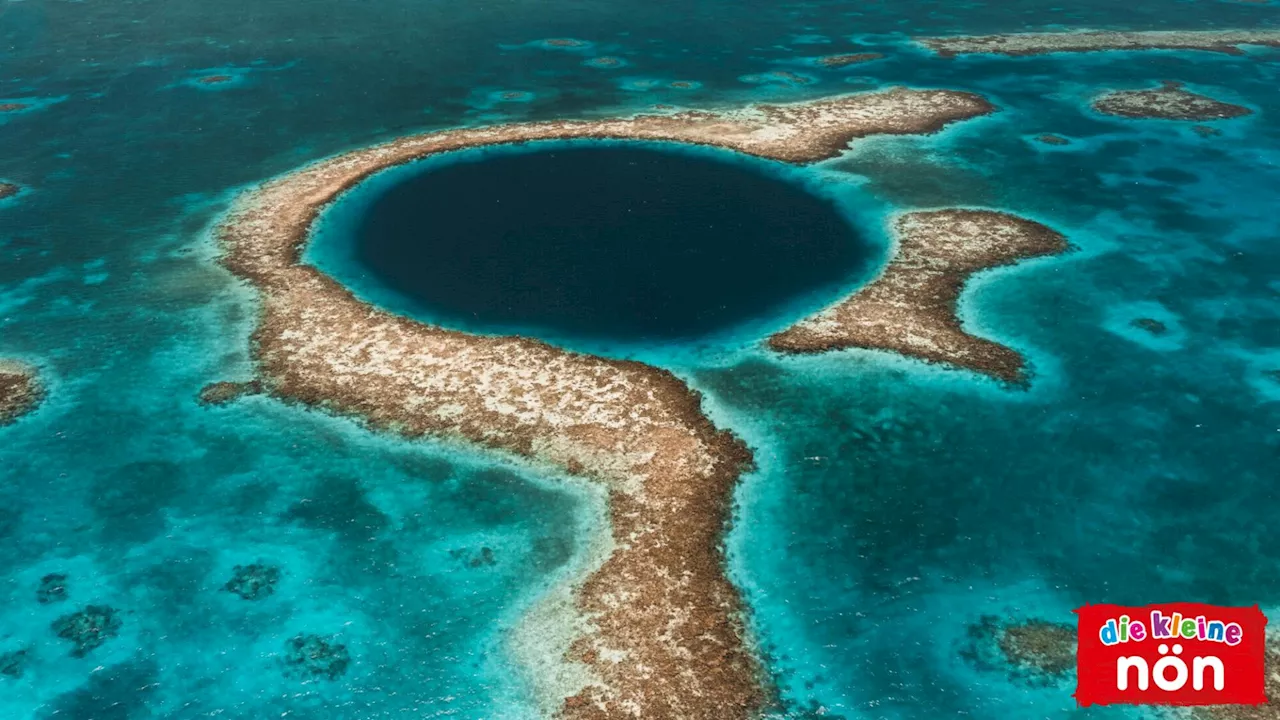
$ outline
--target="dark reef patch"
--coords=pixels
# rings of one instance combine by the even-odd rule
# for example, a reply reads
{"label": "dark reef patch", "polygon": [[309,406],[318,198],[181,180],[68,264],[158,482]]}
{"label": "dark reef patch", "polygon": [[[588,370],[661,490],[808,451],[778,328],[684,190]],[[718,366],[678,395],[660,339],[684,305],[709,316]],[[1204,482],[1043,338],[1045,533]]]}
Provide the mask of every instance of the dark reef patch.
{"label": "dark reef patch", "polygon": [[36,592],[37,600],[40,604],[50,604],[65,601],[68,597],[67,583],[68,575],[61,573],[53,573],[43,576]]}
{"label": "dark reef patch", "polygon": [[273,594],[281,576],[279,568],[261,563],[254,563],[246,566],[235,565],[232,578],[224,585],[224,589],[237,595],[246,600],[255,601],[265,599]]}
{"label": "dark reef patch", "polygon": [[199,401],[202,405],[215,406],[227,404],[242,397],[263,393],[263,387],[260,381],[255,380],[247,382],[230,382],[224,381],[211,383],[203,387],[199,394]]}
{"label": "dark reef patch", "polygon": [[20,191],[21,187],[13,183],[4,182],[0,182],[0,200],[16,195]]}
{"label": "dark reef patch", "polygon": [[122,623],[116,610],[110,606],[89,605],[83,610],[60,617],[52,623],[51,628],[60,638],[71,641],[74,645],[72,655],[80,658],[118,635]]}
{"label": "dark reef patch", "polygon": [[330,642],[316,634],[300,634],[287,641],[284,659],[286,674],[295,677],[336,679],[346,672],[350,664],[350,655],[345,645]]}
{"label": "dark reef patch", "polygon": [[869,246],[830,201],[748,165],[691,153],[618,147],[585,147],[507,154],[477,162],[460,162],[415,175],[389,188],[369,206],[354,235],[357,261],[387,285],[447,322],[493,332],[534,329],[580,337],[630,340],[694,337],[768,314],[803,296],[848,282],[869,261]]}
{"label": "dark reef patch", "polygon": [[1147,331],[1153,335],[1160,336],[1168,333],[1168,327],[1164,322],[1151,318],[1137,318],[1130,322],[1131,326]]}
{"label": "dark reef patch", "polygon": [[1064,146],[1070,144],[1070,140],[1058,135],[1045,133],[1037,136],[1035,139],[1039,142],[1043,144],[1055,146]]}
{"label": "dark reef patch", "polygon": [[21,678],[24,674],[27,663],[29,659],[28,654],[28,650],[24,649],[17,650],[4,653],[0,653],[0,676],[15,678]]}

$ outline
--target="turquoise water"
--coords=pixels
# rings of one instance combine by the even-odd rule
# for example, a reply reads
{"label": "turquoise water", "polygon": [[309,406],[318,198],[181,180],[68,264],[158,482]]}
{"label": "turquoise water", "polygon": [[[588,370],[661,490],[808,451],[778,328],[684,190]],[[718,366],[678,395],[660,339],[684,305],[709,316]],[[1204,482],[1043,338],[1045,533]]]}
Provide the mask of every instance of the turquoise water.
{"label": "turquoise water", "polygon": [[[1278,26],[1276,4],[1152,1],[901,3],[429,3],[131,1],[107,4],[25,0],[0,9],[4,67],[0,96],[32,108],[0,116],[0,177],[28,189],[0,206],[0,354],[35,361],[47,375],[51,398],[37,413],[0,432],[0,654],[27,649],[22,677],[0,676],[0,716],[18,718],[385,717],[515,718],[530,714],[527,686],[503,645],[509,629],[547,586],[570,574],[600,522],[601,499],[581,486],[459,449],[378,437],[342,421],[256,397],[214,410],[194,402],[205,382],[245,378],[254,297],[216,265],[206,229],[240,188],[336,152],[420,130],[505,120],[606,115],[662,104],[697,106],[803,98],[898,83],[984,92],[1003,110],[928,138],[874,138],[814,171],[823,181],[855,187],[872,229],[892,210],[957,205],[1008,209],[1061,229],[1080,250],[979,278],[961,304],[966,323],[1028,354],[1036,374],[1028,392],[1011,392],[975,376],[867,351],[779,359],[752,343],[750,327],[690,346],[613,349],[670,367],[708,394],[708,411],[753,444],[761,467],[742,484],[729,542],[732,574],[748,596],[753,625],[793,718],[1118,717],[1119,709],[1074,710],[1069,685],[1030,685],[967,654],[968,628],[986,615],[1063,619],[1079,603],[1190,600],[1280,607],[1280,548],[1269,526],[1280,509],[1280,380],[1280,255],[1273,209],[1280,198],[1280,51],[1257,50],[1244,57],[1162,52],[940,61],[905,43],[905,35],[1085,26],[1141,29]],[[1117,120],[1092,114],[1086,100],[1102,88],[1142,88],[1166,78],[1257,111],[1205,138],[1178,122]],[[117,611],[119,633],[79,659],[49,625],[92,604]],[[345,646],[351,665],[335,679],[288,672],[285,643],[302,634]],[[258,562],[281,568],[272,594],[250,601],[222,589],[237,567]],[[834,71],[813,67],[810,57],[853,50],[885,52],[887,59]],[[36,590],[47,574],[66,573],[67,600],[40,604]],[[750,82],[780,69],[814,78],[814,83]],[[1156,337],[1131,322],[1159,319],[1169,330]],[[1061,148],[1032,141],[1048,131],[1072,140]],[[541,41],[566,37],[587,41],[567,50]]]}

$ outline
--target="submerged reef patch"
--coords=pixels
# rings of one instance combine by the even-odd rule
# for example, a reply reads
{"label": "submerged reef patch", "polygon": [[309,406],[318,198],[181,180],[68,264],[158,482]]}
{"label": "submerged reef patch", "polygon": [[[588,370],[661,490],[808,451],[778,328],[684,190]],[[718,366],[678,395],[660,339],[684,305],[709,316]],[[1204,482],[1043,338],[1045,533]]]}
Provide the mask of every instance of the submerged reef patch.
{"label": "submerged reef patch", "polygon": [[751,74],[740,76],[739,81],[750,84],[771,84],[797,87],[811,84],[817,82],[817,78],[810,75],[784,70],[776,70],[763,73]]}
{"label": "submerged reef patch", "polygon": [[968,626],[964,643],[959,652],[962,658],[984,671],[1006,673],[1013,682],[1034,686],[1057,686],[1075,670],[1077,641],[1075,626],[1035,618],[1022,620],[1003,619],[994,615],[983,615],[979,621]]}
{"label": "submerged reef patch", "polygon": [[38,371],[32,366],[17,361],[0,358],[0,427],[14,423],[22,416],[34,410],[44,398],[45,391],[39,379]]}
{"label": "submerged reef patch", "polygon": [[956,313],[956,303],[968,277],[979,270],[1011,264],[1023,259],[1062,253],[1071,247],[1061,234],[1036,222],[996,211],[952,209],[901,214],[892,225],[898,249],[880,276],[843,301],[769,338],[771,348],[788,353],[813,353],[844,348],[886,349],[928,361],[958,365],[1013,384],[1026,381],[1023,358],[1010,348],[965,332]]}
{"label": "submerged reef patch", "polygon": [[52,623],[51,628],[60,638],[71,641],[74,646],[71,654],[76,657],[82,657],[118,635],[122,625],[117,611],[110,606],[89,605],[83,610],[60,617]]}
{"label": "submerged reef patch", "polygon": [[1063,675],[1074,669],[1077,643],[1075,628],[1069,624],[1055,623],[1039,620],[1031,620],[1023,623],[1006,625],[998,636],[998,645],[1009,663],[1027,670],[1053,676]]}
{"label": "submerged reef patch", "polygon": [[235,382],[223,381],[211,383],[203,387],[200,391],[198,397],[200,404],[208,406],[215,406],[224,405],[243,397],[262,393],[264,389],[262,384],[258,379],[245,382]]}
{"label": "submerged reef patch", "polygon": [[19,185],[7,182],[0,182],[0,200],[2,200],[13,196],[19,193],[21,189]]}
{"label": "submerged reef patch", "polygon": [[1070,140],[1059,135],[1044,133],[1035,137],[1035,140],[1040,143],[1053,146],[1065,146],[1070,144]]}
{"label": "submerged reef patch", "polygon": [[287,675],[303,678],[326,678],[332,680],[344,675],[350,664],[350,655],[345,645],[331,642],[318,635],[312,634],[300,634],[287,641],[283,658]]}
{"label": "submerged reef patch", "polygon": [[265,599],[273,594],[281,576],[280,568],[259,562],[244,566],[238,565],[234,568],[232,578],[224,585],[224,589],[237,595],[243,599],[253,601]]}
{"label": "submerged reef patch", "polygon": [[[729,515],[732,487],[754,460],[744,444],[703,415],[700,395],[668,371],[637,362],[588,356],[526,338],[472,335],[431,326],[368,306],[336,281],[301,260],[309,229],[334,197],[382,169],[438,153],[483,146],[551,139],[642,139],[709,145],[784,162],[807,163],[837,156],[853,139],[878,134],[931,133],[953,122],[994,112],[994,106],[971,92],[898,89],[794,104],[604,120],[527,123],[426,133],[343,154],[284,175],[242,195],[216,229],[226,267],[260,291],[261,309],[252,347],[264,387],[280,399],[358,418],[374,429],[463,441],[526,458],[601,482],[608,490],[613,550],[572,592],[571,608],[550,627],[538,627],[539,636],[571,635],[573,652],[531,669],[538,695],[568,718],[662,717],[725,720],[752,717],[771,701],[772,692],[746,635],[741,597],[724,572],[722,534]],[[301,658],[324,649],[302,635],[289,648]]]}
{"label": "submerged reef patch", "polygon": [[1195,121],[1235,118],[1253,113],[1248,108],[1223,102],[1185,90],[1180,82],[1165,81],[1160,88],[1136,91],[1116,91],[1097,98],[1093,103],[1093,108],[1100,113],[1128,118],[1148,118]]}
{"label": "submerged reef patch", "polygon": [[67,583],[68,577],[65,573],[50,573],[42,577],[36,592],[37,601],[41,604],[50,604],[65,601],[68,597]]}
{"label": "submerged reef patch", "polygon": [[1242,55],[1241,45],[1259,45],[1280,47],[1280,30],[1207,30],[1203,31],[1142,31],[1138,32],[1078,31],[1039,33],[1019,33],[981,36],[917,37],[916,41],[945,58],[966,54],[999,54],[1013,56],[1027,56],[1053,53],[1131,50],[1197,50]]}
{"label": "submerged reef patch", "polygon": [[8,677],[17,679],[23,677],[29,658],[29,653],[27,649],[23,648],[18,650],[0,653],[0,676]]}

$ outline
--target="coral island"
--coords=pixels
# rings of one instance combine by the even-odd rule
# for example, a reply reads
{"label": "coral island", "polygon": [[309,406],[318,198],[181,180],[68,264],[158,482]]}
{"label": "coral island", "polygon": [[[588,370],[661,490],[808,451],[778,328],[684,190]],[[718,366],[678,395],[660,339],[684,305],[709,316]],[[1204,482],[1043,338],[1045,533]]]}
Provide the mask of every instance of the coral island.
{"label": "coral island", "polygon": [[1198,121],[1233,118],[1253,113],[1248,108],[1223,102],[1185,90],[1180,83],[1167,81],[1158,88],[1136,91],[1117,91],[1098,97],[1093,103],[1093,108],[1100,113],[1129,118],[1147,118]]}
{"label": "coral island", "polygon": [[1280,30],[1254,30],[1152,31],[1128,32],[1098,31],[1078,31],[1035,33],[1020,33],[980,36],[923,37],[915,40],[943,57],[967,54],[1000,54],[1012,56],[1025,56],[1064,52],[1084,52],[1130,50],[1196,50],[1242,55],[1241,45],[1259,45],[1280,47]]}
{"label": "coral island", "polygon": [[301,260],[309,229],[324,207],[339,194],[382,169],[439,153],[498,144],[581,138],[659,140],[713,146],[785,162],[808,163],[836,156],[854,139],[870,135],[931,133],[950,123],[995,111],[986,100],[969,92],[899,89],[795,104],[586,121],[558,121],[451,130],[411,136],[317,162],[242,194],[217,229],[225,266],[260,291],[261,309],[252,345],[264,389],[278,398],[362,419],[368,426],[412,437],[429,436],[469,442],[594,479],[608,488],[612,545],[549,620],[539,615],[538,641],[549,649],[534,654],[547,666],[531,667],[539,699],[568,718],[652,717],[729,719],[751,717],[770,701],[769,685],[745,635],[740,596],[724,573],[721,537],[727,521],[732,487],[753,458],[741,441],[714,426],[701,411],[700,396],[670,372],[635,362],[575,354],[532,339],[473,335],[424,324],[368,306],[336,281]]}
{"label": "coral island", "polygon": [[879,277],[839,303],[769,338],[769,345],[780,352],[811,353],[843,348],[884,349],[934,362],[947,363],[984,373],[1009,383],[1025,382],[1024,359],[1012,349],[966,332],[956,314],[956,304],[967,277],[980,270],[1014,263],[1022,259],[1062,253],[1070,248],[1063,235],[1039,223],[996,211],[947,209],[902,214],[893,222],[897,251]]}

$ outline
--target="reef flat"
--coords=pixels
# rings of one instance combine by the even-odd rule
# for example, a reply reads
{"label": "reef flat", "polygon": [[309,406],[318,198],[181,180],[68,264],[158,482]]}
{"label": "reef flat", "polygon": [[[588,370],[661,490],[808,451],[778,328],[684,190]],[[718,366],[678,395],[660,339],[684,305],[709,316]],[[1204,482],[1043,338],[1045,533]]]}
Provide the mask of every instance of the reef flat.
{"label": "reef flat", "polygon": [[1012,624],[1003,628],[998,637],[998,645],[1007,662],[1025,670],[1049,676],[1061,675],[1075,669],[1076,660],[1076,629],[1072,625],[1048,622],[1041,620],[1031,620],[1018,624]]}
{"label": "reef flat", "polygon": [[882,53],[876,52],[863,52],[861,53],[855,53],[825,56],[817,60],[817,64],[830,68],[837,68],[879,60],[885,57]]}
{"label": "reef flat", "polygon": [[1035,33],[1019,33],[979,36],[928,37],[916,38],[916,42],[945,57],[969,54],[999,54],[1011,56],[1025,56],[1055,53],[1125,50],[1197,50],[1242,55],[1242,45],[1259,45],[1280,47],[1280,30],[1143,31],[1135,32],[1085,31]]}
{"label": "reef flat", "polygon": [[19,362],[0,358],[0,427],[16,422],[19,418],[35,409],[43,399],[45,393],[39,379],[37,370],[33,367]]}
{"label": "reef flat", "polygon": [[1093,108],[1100,113],[1129,118],[1147,118],[1198,121],[1233,118],[1251,114],[1251,110],[1245,107],[1219,101],[1209,97],[1191,92],[1183,88],[1181,83],[1166,81],[1158,88],[1136,91],[1116,91],[1097,98],[1093,103]]}
{"label": "reef flat", "polygon": [[947,209],[902,214],[893,223],[897,252],[879,277],[836,305],[807,318],[768,339],[771,348],[789,353],[813,353],[852,347],[889,350],[930,361],[961,366],[1012,383],[1025,381],[1023,358],[1012,349],[965,332],[956,314],[956,303],[968,276],[980,270],[1011,264],[1021,259],[1063,253],[1070,247],[1063,235],[1041,224],[1001,212],[977,210]]}
{"label": "reef flat", "polygon": [[226,267],[261,291],[261,309],[252,344],[262,387],[279,398],[361,419],[370,426],[412,437],[429,436],[460,440],[530,459],[599,481],[608,488],[613,552],[574,591],[577,619],[565,624],[584,629],[555,667],[533,668],[540,696],[553,698],[564,717],[744,718],[756,715],[772,697],[745,634],[740,596],[724,574],[721,544],[732,486],[753,458],[741,441],[716,427],[701,413],[700,396],[668,371],[641,364],[568,352],[532,339],[470,335],[423,324],[370,307],[330,277],[300,261],[309,230],[326,203],[378,170],[437,153],[480,146],[553,139],[594,138],[662,140],[721,147],[781,161],[812,162],[836,155],[854,138],[875,134],[923,133],[995,110],[985,99],[971,93],[899,89],[807,103],[611,120],[532,123],[427,133],[348,153],[300,169],[243,194],[216,229]]}

